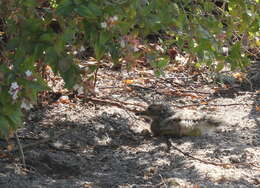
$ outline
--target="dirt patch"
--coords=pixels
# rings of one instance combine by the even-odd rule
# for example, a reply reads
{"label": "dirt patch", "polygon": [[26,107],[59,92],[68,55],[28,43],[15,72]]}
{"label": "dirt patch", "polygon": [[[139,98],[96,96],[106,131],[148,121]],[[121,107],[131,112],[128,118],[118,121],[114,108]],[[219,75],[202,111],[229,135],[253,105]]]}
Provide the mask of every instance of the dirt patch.
{"label": "dirt patch", "polygon": [[[164,78],[155,78],[144,88],[136,86],[120,87],[118,81],[125,78],[117,78],[113,81],[103,79],[103,83],[97,83],[97,87],[102,90],[101,95],[95,98],[108,98],[112,101],[122,102],[122,106],[88,100],[75,100],[69,104],[56,103],[36,108],[30,112],[24,127],[18,131],[23,146],[48,138],[51,140],[24,150],[27,169],[22,168],[18,155],[0,158],[0,187],[64,187],[186,187],[235,187],[260,187],[260,114],[256,107],[260,102],[258,92],[244,92],[237,90],[229,94],[230,90],[217,93],[212,91],[215,86],[214,84],[206,84],[202,81],[188,76],[183,79],[179,75],[178,84],[185,83],[183,95],[177,95],[171,90],[177,87],[176,75],[167,74]],[[172,144],[186,153],[203,160],[228,165],[218,166],[204,163],[186,156],[173,148],[168,151],[164,138],[152,137],[149,132],[149,124],[146,120],[135,115],[133,111],[140,109],[141,105],[145,106],[150,103],[159,101],[170,104],[174,107],[186,105],[185,107],[213,113],[227,123],[211,135],[195,137],[172,138]],[[109,94],[104,86],[112,85],[114,89]],[[50,138],[63,132],[65,133],[54,139]],[[0,140],[0,146],[6,147],[6,143]],[[112,72],[105,72],[109,75]]]}

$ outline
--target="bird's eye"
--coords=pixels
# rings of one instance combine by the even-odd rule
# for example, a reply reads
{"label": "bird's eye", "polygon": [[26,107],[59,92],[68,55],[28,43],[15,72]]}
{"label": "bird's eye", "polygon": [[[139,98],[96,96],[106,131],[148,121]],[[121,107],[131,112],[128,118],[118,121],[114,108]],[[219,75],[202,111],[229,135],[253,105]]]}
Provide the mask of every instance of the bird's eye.
{"label": "bird's eye", "polygon": [[156,106],[152,105],[148,107],[148,111],[152,111],[156,108],[154,107]]}
{"label": "bird's eye", "polygon": [[148,111],[151,111],[153,109],[150,105],[150,107],[148,107]]}

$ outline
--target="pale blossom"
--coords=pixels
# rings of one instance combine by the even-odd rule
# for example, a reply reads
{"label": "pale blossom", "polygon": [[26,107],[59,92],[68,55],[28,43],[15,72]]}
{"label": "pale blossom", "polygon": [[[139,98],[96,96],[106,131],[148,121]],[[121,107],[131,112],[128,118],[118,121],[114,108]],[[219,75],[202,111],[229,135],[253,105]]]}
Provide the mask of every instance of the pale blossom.
{"label": "pale blossom", "polygon": [[31,77],[32,76],[32,72],[29,70],[28,69],[25,73],[27,77]]}
{"label": "pale blossom", "polygon": [[107,23],[106,22],[102,22],[101,25],[102,28],[107,28]]}
{"label": "pale blossom", "polygon": [[17,93],[18,95],[18,91],[15,91],[12,95],[13,100],[16,100],[18,97]]}
{"label": "pale blossom", "polygon": [[19,84],[18,86],[17,82],[13,82],[11,85],[10,89],[15,90],[19,88]]}
{"label": "pale blossom", "polygon": [[11,85],[10,90],[9,88],[9,93],[12,97],[14,101],[15,100],[18,98],[18,94],[17,96],[19,89],[20,91],[20,88],[18,84],[16,83],[18,82],[13,82]]}
{"label": "pale blossom", "polygon": [[165,51],[161,46],[157,45],[155,47],[156,50],[161,52],[162,53],[166,52]]}
{"label": "pale blossom", "polygon": [[222,47],[222,50],[224,54],[228,54],[229,50],[229,48],[227,47]]}
{"label": "pale blossom", "polygon": [[81,46],[80,48],[80,52],[85,51],[85,50],[84,46]]}
{"label": "pale blossom", "polygon": [[123,40],[120,40],[120,46],[123,48],[127,47],[126,46],[126,44],[125,40],[121,39]]}
{"label": "pale blossom", "polygon": [[67,96],[62,96],[61,95],[60,100],[65,101],[65,100],[69,100],[69,97]]}
{"label": "pale blossom", "polygon": [[78,92],[78,94],[84,94],[84,88],[82,86],[77,90]]}
{"label": "pale blossom", "polygon": [[84,94],[84,88],[78,84],[75,84],[73,88],[75,90],[79,93],[77,94]]}
{"label": "pale blossom", "polygon": [[21,104],[21,108],[22,108],[26,110],[29,110],[34,107],[33,106],[31,103],[29,103],[24,100],[23,100]]}
{"label": "pale blossom", "polygon": [[73,87],[74,90],[76,90],[81,86],[79,84],[75,84]]}
{"label": "pale blossom", "polygon": [[133,47],[134,52],[138,52],[139,50],[140,49],[136,46]]}
{"label": "pale blossom", "polygon": [[116,15],[112,17],[111,20],[114,21],[118,21],[118,15],[117,17]]}

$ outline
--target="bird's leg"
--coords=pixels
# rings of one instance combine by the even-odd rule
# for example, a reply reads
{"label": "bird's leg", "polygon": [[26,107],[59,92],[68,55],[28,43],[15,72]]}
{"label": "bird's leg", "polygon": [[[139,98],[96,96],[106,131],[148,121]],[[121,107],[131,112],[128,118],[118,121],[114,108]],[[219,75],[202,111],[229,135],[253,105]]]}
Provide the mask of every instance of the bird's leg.
{"label": "bird's leg", "polygon": [[170,150],[172,145],[170,136],[165,136],[163,137],[165,142],[167,146],[167,150],[166,150],[169,154],[170,152]]}

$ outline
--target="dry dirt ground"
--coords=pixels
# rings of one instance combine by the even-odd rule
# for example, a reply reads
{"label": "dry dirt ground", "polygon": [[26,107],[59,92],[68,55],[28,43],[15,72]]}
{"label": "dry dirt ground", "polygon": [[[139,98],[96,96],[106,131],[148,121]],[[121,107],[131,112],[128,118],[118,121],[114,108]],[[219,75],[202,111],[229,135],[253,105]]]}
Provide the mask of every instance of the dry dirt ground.
{"label": "dry dirt ground", "polygon": [[[207,82],[200,73],[192,77],[187,73],[174,72],[170,70],[163,76],[158,78],[148,76],[154,74],[149,70],[145,70],[141,73],[113,72],[104,68],[99,71],[101,79],[97,80],[96,97],[80,98],[69,96],[69,103],[56,102],[36,107],[30,112],[23,128],[19,129],[18,133],[22,146],[34,145],[24,149],[26,168],[22,167],[19,152],[14,152],[0,158],[0,188],[46,187],[57,188],[99,187],[103,188],[118,187],[134,187],[138,188],[155,187],[225,188],[260,187],[260,113],[258,107],[260,100],[260,94],[256,91],[242,91],[242,87],[234,89],[216,89],[219,85]],[[134,111],[139,110],[153,102],[162,102],[171,104],[173,108],[191,108],[214,114],[226,122],[211,135],[195,137],[172,138],[172,144],[180,149],[183,153],[173,148],[167,149],[164,138],[152,137],[149,132],[149,122],[141,117],[136,116]],[[133,85],[122,84],[122,80],[135,80]],[[6,144],[2,139],[0,146],[4,151]],[[202,160],[202,161],[191,158],[187,154]],[[218,164],[207,164],[207,162],[213,162]],[[15,138],[9,141],[14,142]]]}

